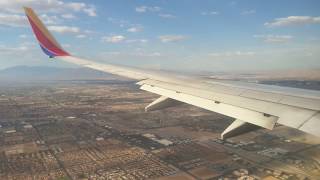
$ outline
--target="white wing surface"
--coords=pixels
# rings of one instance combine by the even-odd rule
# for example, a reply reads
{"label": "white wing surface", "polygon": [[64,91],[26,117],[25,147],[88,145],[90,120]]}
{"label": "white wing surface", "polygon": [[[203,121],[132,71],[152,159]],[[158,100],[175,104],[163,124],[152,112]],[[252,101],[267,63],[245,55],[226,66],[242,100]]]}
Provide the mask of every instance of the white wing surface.
{"label": "white wing surface", "polygon": [[32,27],[34,33],[42,49],[49,57],[62,60],[71,63],[101,71],[126,77],[137,80],[137,84],[139,84],[141,89],[147,91],[160,95],[161,97],[146,107],[146,111],[162,109],[168,107],[174,106],[182,102],[196,106],[234,118],[235,120],[222,134],[222,138],[232,137],[261,127],[272,130],[277,123],[297,129],[314,135],[320,137],[320,92],[318,91],[290,88],[233,81],[210,81],[200,78],[157,72],[129,67],[98,63],[88,60],[72,56],[60,46],[33,11],[31,8],[25,8],[26,14]]}

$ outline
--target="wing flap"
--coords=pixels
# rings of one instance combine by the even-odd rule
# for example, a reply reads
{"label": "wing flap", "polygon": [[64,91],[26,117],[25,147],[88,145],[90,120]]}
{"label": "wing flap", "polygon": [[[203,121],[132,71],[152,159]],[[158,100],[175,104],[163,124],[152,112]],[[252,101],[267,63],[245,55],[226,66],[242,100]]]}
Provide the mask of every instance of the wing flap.
{"label": "wing flap", "polygon": [[278,117],[272,116],[267,116],[263,113],[243,108],[234,106],[227,104],[215,101],[205,98],[184,93],[177,90],[168,89],[162,88],[158,86],[143,84],[140,89],[164,96],[172,99],[196,106],[225,115],[231,117],[238,119],[269,129],[273,129]]}
{"label": "wing flap", "polygon": [[[269,102],[245,97],[214,92],[214,90],[211,91],[200,89],[184,86],[178,84],[170,83],[147,79],[137,83],[141,85],[141,89],[164,96],[209,110],[222,114],[269,129],[272,129],[275,122],[294,128],[298,129],[317,113],[317,111],[273,102]],[[307,128],[301,128],[301,130],[311,133]]]}
{"label": "wing flap", "polygon": [[[286,114],[293,117],[289,118],[301,124],[308,118],[312,116],[315,111],[313,110],[293,106],[279,103],[269,102],[264,100],[260,100],[252,98],[243,97],[238,95],[234,95],[226,94],[220,92],[216,92],[216,90],[211,88],[201,89],[187,86],[179,84],[165,82],[153,80],[148,80],[150,79],[139,82],[140,85],[147,84],[168,89],[171,90],[178,91],[195,96],[214,101],[223,102],[227,104],[248,109],[280,117],[285,117]],[[299,118],[303,117],[302,120],[296,120],[295,116]],[[293,127],[298,127],[298,125]]]}
{"label": "wing flap", "polygon": [[297,128],[301,130],[317,136],[320,137],[320,112],[317,113],[311,118],[307,121],[299,128]]}
{"label": "wing flap", "polygon": [[273,93],[265,92],[256,91],[252,90],[246,90],[239,96],[244,97],[254,99],[262,100],[272,102],[278,102],[282,99],[282,95]]}

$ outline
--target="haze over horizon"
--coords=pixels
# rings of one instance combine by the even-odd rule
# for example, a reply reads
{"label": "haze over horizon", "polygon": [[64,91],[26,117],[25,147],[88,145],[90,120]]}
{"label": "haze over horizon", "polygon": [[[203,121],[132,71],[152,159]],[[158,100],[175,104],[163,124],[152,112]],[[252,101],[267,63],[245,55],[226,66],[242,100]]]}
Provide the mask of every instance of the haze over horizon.
{"label": "haze over horizon", "polygon": [[64,48],[76,56],[85,57],[99,62],[129,65],[147,68],[194,71],[255,71],[293,69],[315,69],[320,68],[319,58],[320,54],[320,2],[315,0],[301,1],[303,0],[265,1],[246,0],[242,1],[194,1],[188,0],[183,2],[163,0],[159,1],[92,1],[46,0],[42,1],[32,0],[26,2],[22,0],[1,0],[0,5],[0,31],[4,35],[0,41],[0,69],[19,65],[38,66],[73,67],[73,65],[47,58],[41,51],[32,33],[22,9],[23,6],[33,7]]}

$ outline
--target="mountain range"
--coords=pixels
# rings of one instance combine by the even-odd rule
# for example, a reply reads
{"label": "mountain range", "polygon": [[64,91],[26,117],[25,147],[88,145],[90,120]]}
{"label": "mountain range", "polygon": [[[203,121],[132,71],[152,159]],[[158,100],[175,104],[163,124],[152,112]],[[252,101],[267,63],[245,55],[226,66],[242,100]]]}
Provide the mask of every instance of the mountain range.
{"label": "mountain range", "polygon": [[99,71],[87,68],[62,68],[58,67],[36,66],[15,66],[6,69],[0,70],[0,81],[4,82],[27,81],[44,81],[67,80],[107,80],[120,79],[120,77]]}

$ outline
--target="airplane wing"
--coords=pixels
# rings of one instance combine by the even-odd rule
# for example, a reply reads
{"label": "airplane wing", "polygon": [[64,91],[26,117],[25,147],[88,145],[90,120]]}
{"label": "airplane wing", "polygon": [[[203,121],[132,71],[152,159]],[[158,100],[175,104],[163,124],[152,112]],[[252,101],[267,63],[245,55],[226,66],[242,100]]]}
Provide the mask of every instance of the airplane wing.
{"label": "airplane wing", "polygon": [[196,106],[234,118],[235,120],[221,135],[222,139],[231,137],[259,128],[273,129],[277,123],[301,130],[310,134],[320,137],[320,92],[316,91],[267,85],[249,83],[245,83],[234,81],[211,81],[194,77],[158,72],[123,66],[98,63],[73,56],[63,49],[47,29],[31,8],[25,8],[25,12],[35,35],[43,52],[51,58],[62,60],[71,63],[101,71],[118,75],[137,80],[137,84],[140,85],[140,89],[160,95],[160,97],[145,108],[146,111],[157,110],[177,105],[182,102]]}

